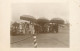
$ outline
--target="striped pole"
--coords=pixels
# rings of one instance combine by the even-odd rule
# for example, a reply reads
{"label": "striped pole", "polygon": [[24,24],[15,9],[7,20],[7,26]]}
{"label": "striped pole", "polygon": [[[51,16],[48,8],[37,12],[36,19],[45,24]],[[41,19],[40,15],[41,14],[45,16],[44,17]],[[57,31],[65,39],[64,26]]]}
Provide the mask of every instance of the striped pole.
{"label": "striped pole", "polygon": [[37,41],[36,37],[37,39],[34,28],[33,31],[32,35],[33,33],[33,37],[34,43],[33,41],[34,47],[35,48],[37,48]]}
{"label": "striped pole", "polygon": [[34,48],[37,48],[37,44],[36,35],[33,35],[34,43]]}

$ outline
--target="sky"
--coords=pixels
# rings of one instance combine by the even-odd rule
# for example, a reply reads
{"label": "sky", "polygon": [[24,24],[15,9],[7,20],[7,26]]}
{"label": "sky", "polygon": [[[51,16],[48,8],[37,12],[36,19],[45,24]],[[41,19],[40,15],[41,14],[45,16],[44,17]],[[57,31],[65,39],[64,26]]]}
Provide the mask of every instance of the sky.
{"label": "sky", "polygon": [[69,19],[69,7],[67,2],[57,2],[47,3],[49,2],[41,3],[30,3],[24,2],[21,2],[17,3],[12,3],[11,7],[12,5],[12,21],[18,21],[20,18],[20,16],[25,15],[30,15],[35,17],[36,18],[44,17],[50,20],[50,19],[55,18],[61,18],[68,21]]}

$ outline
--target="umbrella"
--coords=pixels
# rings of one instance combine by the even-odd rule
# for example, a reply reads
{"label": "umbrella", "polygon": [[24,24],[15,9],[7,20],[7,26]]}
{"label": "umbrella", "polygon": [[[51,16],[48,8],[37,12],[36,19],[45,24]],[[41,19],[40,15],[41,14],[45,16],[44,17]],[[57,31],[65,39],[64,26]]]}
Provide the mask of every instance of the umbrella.
{"label": "umbrella", "polygon": [[60,18],[54,18],[49,21],[53,23],[64,24],[64,20]]}
{"label": "umbrella", "polygon": [[45,18],[39,18],[38,20],[37,18],[37,23],[41,25],[43,25],[49,22],[49,20]]}
{"label": "umbrella", "polygon": [[27,15],[24,15],[20,16],[21,21],[22,20],[26,20],[32,22],[36,22],[36,20],[33,16]]}
{"label": "umbrella", "polygon": [[27,22],[25,23],[29,23],[29,21],[23,20],[18,20],[17,23],[22,23],[20,22],[24,23]]}
{"label": "umbrella", "polygon": [[16,27],[17,26],[19,26],[19,23],[15,22],[12,24],[12,25]]}

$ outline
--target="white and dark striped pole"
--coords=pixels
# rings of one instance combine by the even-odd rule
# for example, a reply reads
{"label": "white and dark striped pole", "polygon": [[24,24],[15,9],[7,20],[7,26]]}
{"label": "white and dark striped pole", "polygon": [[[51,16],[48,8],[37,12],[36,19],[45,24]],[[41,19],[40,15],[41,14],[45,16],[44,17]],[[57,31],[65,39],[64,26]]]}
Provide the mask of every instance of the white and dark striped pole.
{"label": "white and dark striped pole", "polygon": [[33,39],[34,43],[33,41],[34,47],[35,48],[37,48],[37,38],[35,33],[35,29],[33,29]]}
{"label": "white and dark striped pole", "polygon": [[34,48],[37,48],[37,42],[36,35],[33,35],[34,43]]}

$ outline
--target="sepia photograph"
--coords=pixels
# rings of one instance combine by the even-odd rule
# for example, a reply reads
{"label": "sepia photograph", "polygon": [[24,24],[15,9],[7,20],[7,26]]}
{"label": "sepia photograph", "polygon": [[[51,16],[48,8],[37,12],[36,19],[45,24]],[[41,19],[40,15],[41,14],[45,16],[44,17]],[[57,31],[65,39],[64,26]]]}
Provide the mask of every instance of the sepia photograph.
{"label": "sepia photograph", "polygon": [[63,2],[59,3],[61,2],[57,2],[47,3],[48,2],[44,3],[29,3],[25,2],[23,3],[12,3],[11,6],[11,15],[12,13],[10,24],[10,47],[13,48],[69,48],[70,46],[70,40],[69,42],[70,38],[70,31],[69,33],[70,27],[69,29],[70,25],[69,27],[70,24],[69,19],[69,6],[68,2]]}

